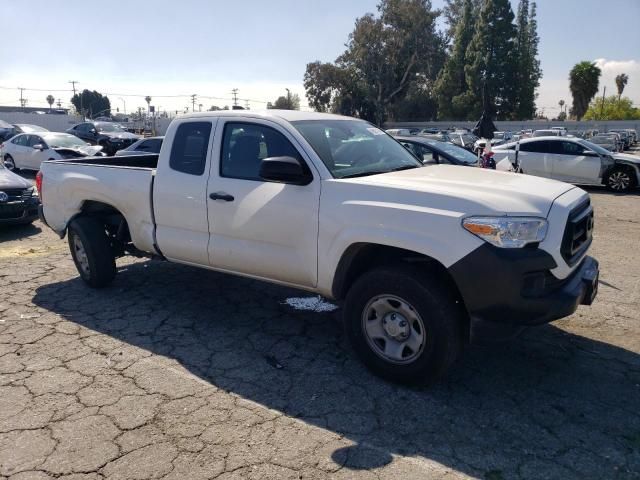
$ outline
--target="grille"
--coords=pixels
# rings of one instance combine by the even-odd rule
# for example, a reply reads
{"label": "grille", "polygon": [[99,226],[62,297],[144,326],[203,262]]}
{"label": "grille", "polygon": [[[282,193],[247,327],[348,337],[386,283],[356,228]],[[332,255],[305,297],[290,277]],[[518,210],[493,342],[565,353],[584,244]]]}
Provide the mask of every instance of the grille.
{"label": "grille", "polygon": [[31,197],[31,192],[27,189],[1,189],[0,187],[0,191],[2,191],[8,195],[8,202],[12,202],[26,199]]}
{"label": "grille", "polygon": [[587,200],[576,207],[570,212],[565,229],[561,247],[561,252],[562,256],[568,265],[572,266],[576,264],[584,253],[589,247],[592,241],[592,235],[594,223],[594,218],[593,209],[590,204],[590,200]]}

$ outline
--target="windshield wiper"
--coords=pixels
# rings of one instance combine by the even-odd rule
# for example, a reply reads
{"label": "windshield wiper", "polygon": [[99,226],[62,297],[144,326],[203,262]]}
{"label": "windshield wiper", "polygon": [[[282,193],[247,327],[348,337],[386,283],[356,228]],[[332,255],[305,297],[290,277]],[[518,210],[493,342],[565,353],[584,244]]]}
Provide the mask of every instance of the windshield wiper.
{"label": "windshield wiper", "polygon": [[399,171],[416,168],[420,168],[420,165],[406,165],[387,170],[377,170],[360,172],[346,175],[339,177],[340,179],[353,178],[373,175],[382,174]]}

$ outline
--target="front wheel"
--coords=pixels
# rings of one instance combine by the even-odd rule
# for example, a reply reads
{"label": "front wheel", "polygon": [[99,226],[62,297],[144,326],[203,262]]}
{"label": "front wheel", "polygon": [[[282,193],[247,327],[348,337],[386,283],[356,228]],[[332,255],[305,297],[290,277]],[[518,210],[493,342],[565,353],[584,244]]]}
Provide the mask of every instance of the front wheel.
{"label": "front wheel", "polygon": [[88,285],[94,288],[102,288],[111,283],[116,273],[115,256],[103,224],[96,219],[89,217],[81,217],[72,221],[68,230],[68,240],[72,258],[81,277]]}
{"label": "front wheel", "polygon": [[344,311],[344,320],[347,333],[355,351],[367,367],[380,376],[394,382],[417,384],[431,383],[444,375],[454,362],[460,351],[462,343],[461,328],[463,321],[462,313],[451,291],[446,288],[441,278],[410,266],[382,267],[363,274],[353,285],[347,295]]}
{"label": "front wheel", "polygon": [[635,184],[635,177],[633,172],[630,168],[618,167],[609,172],[605,179],[605,184],[608,189],[615,192],[628,192]]}
{"label": "front wheel", "polygon": [[10,171],[17,171],[16,165],[14,160],[11,156],[7,154],[4,159],[4,166]]}

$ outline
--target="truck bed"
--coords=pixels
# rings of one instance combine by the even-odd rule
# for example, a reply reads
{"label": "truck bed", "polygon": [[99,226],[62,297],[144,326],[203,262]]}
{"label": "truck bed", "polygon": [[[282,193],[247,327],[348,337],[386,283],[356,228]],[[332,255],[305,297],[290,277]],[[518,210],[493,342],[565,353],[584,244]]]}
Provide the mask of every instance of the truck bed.
{"label": "truck bed", "polygon": [[51,163],[59,163],[83,165],[88,165],[104,167],[121,167],[132,168],[153,169],[157,168],[159,154],[146,154],[144,155],[118,156],[98,156],[75,159],[51,161]]}

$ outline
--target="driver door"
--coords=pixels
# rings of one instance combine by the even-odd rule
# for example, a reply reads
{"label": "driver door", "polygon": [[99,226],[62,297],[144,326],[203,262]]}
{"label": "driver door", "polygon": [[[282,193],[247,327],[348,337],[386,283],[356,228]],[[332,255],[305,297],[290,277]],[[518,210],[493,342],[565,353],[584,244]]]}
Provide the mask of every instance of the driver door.
{"label": "driver door", "polygon": [[601,159],[597,153],[589,151],[584,147],[577,143],[566,141],[554,142],[555,151],[553,157],[553,178],[571,183],[588,184],[600,184]]}
{"label": "driver door", "polygon": [[[31,134],[27,145],[28,147],[25,158],[25,168],[33,170],[39,170],[42,162],[48,159],[48,147],[45,141],[38,135]],[[43,145],[43,150],[33,148],[37,145]]]}
{"label": "driver door", "polygon": [[312,168],[313,180],[307,186],[266,181],[259,177],[260,164],[265,157],[294,156],[308,167],[311,163],[292,136],[278,125],[267,120],[238,120],[232,118],[220,118],[218,130],[213,149],[213,157],[207,192],[210,236],[208,251],[210,265],[217,269],[313,288],[317,282],[317,255],[320,178]]}

